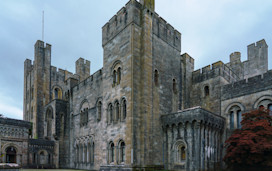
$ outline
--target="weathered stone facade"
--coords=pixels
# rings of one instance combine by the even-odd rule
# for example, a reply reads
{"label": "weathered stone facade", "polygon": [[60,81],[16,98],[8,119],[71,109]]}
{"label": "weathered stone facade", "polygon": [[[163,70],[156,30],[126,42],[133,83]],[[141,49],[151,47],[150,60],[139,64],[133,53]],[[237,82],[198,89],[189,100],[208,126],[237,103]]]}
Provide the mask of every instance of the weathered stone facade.
{"label": "weathered stone facade", "polygon": [[132,170],[154,168],[152,169],[199,170],[214,168],[222,162],[223,148],[223,143],[232,130],[240,127],[241,113],[256,108],[262,105],[272,109],[272,73],[268,69],[268,46],[264,40],[248,46],[248,60],[242,63],[239,52],[232,53],[230,57],[230,63],[225,64],[220,61],[198,70],[194,71],[194,59],[186,53],[181,55],[181,34],[157,14],[154,10],[155,0],[130,0],[121,10],[102,27],[103,68],[90,75],[90,61],[79,58],[76,62],[76,74],[51,66],[51,45],[38,40],[35,46],[35,59],[33,63],[28,58],[25,62],[24,89],[24,120],[34,123],[31,137],[38,140],[29,140],[29,165],[35,161],[37,167],[49,165],[53,167],[95,170]]}
{"label": "weathered stone facade", "polygon": [[0,117],[0,163],[16,163],[22,166],[27,166],[28,164],[28,146],[29,144],[28,139],[29,133],[29,129],[31,129],[31,123],[24,121]]}

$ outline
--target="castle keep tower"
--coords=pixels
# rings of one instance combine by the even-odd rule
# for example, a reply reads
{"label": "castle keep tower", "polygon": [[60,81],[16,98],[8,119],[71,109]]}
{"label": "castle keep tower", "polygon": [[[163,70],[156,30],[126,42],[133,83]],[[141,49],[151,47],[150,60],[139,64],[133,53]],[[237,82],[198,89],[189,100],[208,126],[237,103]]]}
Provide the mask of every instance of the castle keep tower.
{"label": "castle keep tower", "polygon": [[51,45],[49,44],[44,45],[44,42],[38,40],[35,45],[35,53],[34,51],[35,56],[33,64],[31,64],[31,60],[27,59],[24,65],[24,119],[33,123],[32,136],[34,138],[42,138],[43,134],[43,106],[48,103],[50,99],[50,86],[51,52]]}
{"label": "castle keep tower", "polygon": [[[162,155],[163,157],[163,139],[161,138],[163,134],[160,123],[160,118],[161,114],[177,111],[180,105],[179,98],[179,82],[180,84],[179,70],[169,70],[168,66],[180,68],[181,34],[154,12],[155,3],[154,0],[147,0],[138,2],[135,0],[131,0],[107,23],[103,26],[104,71],[103,88],[104,106],[109,112],[109,104],[123,97],[127,98],[127,118],[125,124],[124,140],[126,144],[126,160],[125,164],[131,167],[145,167],[149,166],[156,167],[161,167],[163,164]],[[115,77],[114,71],[120,66],[121,70],[121,80],[120,84],[115,85]],[[108,141],[113,140],[118,144],[118,136],[109,136]],[[115,128],[115,124],[107,127],[108,131]],[[121,130],[119,134],[123,134]]]}

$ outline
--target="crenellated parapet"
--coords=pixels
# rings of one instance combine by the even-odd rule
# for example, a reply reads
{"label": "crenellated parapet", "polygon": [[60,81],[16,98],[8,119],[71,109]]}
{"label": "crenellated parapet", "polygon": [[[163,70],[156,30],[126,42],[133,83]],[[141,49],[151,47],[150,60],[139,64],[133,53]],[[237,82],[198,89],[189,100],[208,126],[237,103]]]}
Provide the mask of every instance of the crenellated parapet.
{"label": "crenellated parapet", "polygon": [[173,26],[168,23],[161,17],[156,13],[154,13],[153,18],[153,34],[157,35],[156,36],[164,41],[179,51],[181,51],[181,33],[174,28]]}
{"label": "crenellated parapet", "polygon": [[206,66],[193,72],[193,83],[197,83],[205,81],[209,79],[214,78],[220,76],[222,77],[229,82],[234,82],[240,80],[240,77],[233,72],[230,68],[221,61],[217,61],[219,62],[214,63],[211,65]]}
{"label": "crenellated parapet", "polygon": [[138,25],[140,25],[140,21],[141,11],[142,5],[138,2],[135,0],[130,0],[126,5],[117,12],[117,14],[112,17],[102,28],[102,46],[103,46],[112,39],[116,36],[124,29],[129,25],[132,23],[134,23]]}
{"label": "crenellated parapet", "polygon": [[255,43],[253,43],[247,46],[248,56],[248,60],[251,60],[259,57],[259,54],[258,53],[262,51],[267,49],[268,47],[268,46],[265,40],[263,39]]}
{"label": "crenellated parapet", "polygon": [[269,70],[269,71],[261,75],[256,76],[252,77],[235,82],[231,84],[226,85],[222,87],[222,100],[225,100],[241,96],[248,94],[253,94],[251,93],[259,92],[267,90],[272,89],[272,70]]}
{"label": "crenellated parapet", "polygon": [[102,81],[103,77],[103,69],[101,69],[99,70],[92,75],[90,76],[86,79],[82,81],[77,85],[74,87],[73,88],[73,92],[76,92],[81,89],[85,89],[87,85],[99,84]]}
{"label": "crenellated parapet", "polygon": [[68,78],[73,77],[74,77],[74,74],[73,73],[63,69],[55,67],[56,66],[51,66],[51,81],[56,81],[54,82],[62,81],[66,81]]}
{"label": "crenellated parapet", "polygon": [[[178,50],[181,51],[181,33],[168,23],[156,13],[151,9],[138,2],[135,0],[131,0],[126,4],[127,5],[117,12],[117,14],[112,17],[102,28],[102,46],[104,46],[107,42],[111,40],[116,36],[129,25],[132,23],[137,24],[135,25],[141,26],[141,17],[142,13],[145,13],[153,17],[152,26],[153,35],[154,34],[159,38]],[[140,11],[144,10],[144,12]]]}

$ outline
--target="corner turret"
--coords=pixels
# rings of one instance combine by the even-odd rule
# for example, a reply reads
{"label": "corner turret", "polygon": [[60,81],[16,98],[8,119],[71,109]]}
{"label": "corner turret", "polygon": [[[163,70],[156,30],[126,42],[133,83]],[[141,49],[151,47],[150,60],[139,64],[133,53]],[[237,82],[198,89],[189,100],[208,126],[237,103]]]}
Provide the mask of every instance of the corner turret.
{"label": "corner turret", "polygon": [[80,82],[84,80],[90,76],[90,61],[86,60],[82,59],[84,58],[79,58],[76,62],[76,73],[80,78]]}

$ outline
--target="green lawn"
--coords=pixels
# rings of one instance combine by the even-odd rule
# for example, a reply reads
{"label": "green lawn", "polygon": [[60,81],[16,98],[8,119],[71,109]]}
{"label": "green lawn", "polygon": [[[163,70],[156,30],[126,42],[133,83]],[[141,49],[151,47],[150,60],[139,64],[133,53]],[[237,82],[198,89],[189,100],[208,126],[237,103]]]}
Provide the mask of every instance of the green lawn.
{"label": "green lawn", "polygon": [[20,169],[20,171],[81,171],[83,170],[79,170],[67,169]]}

